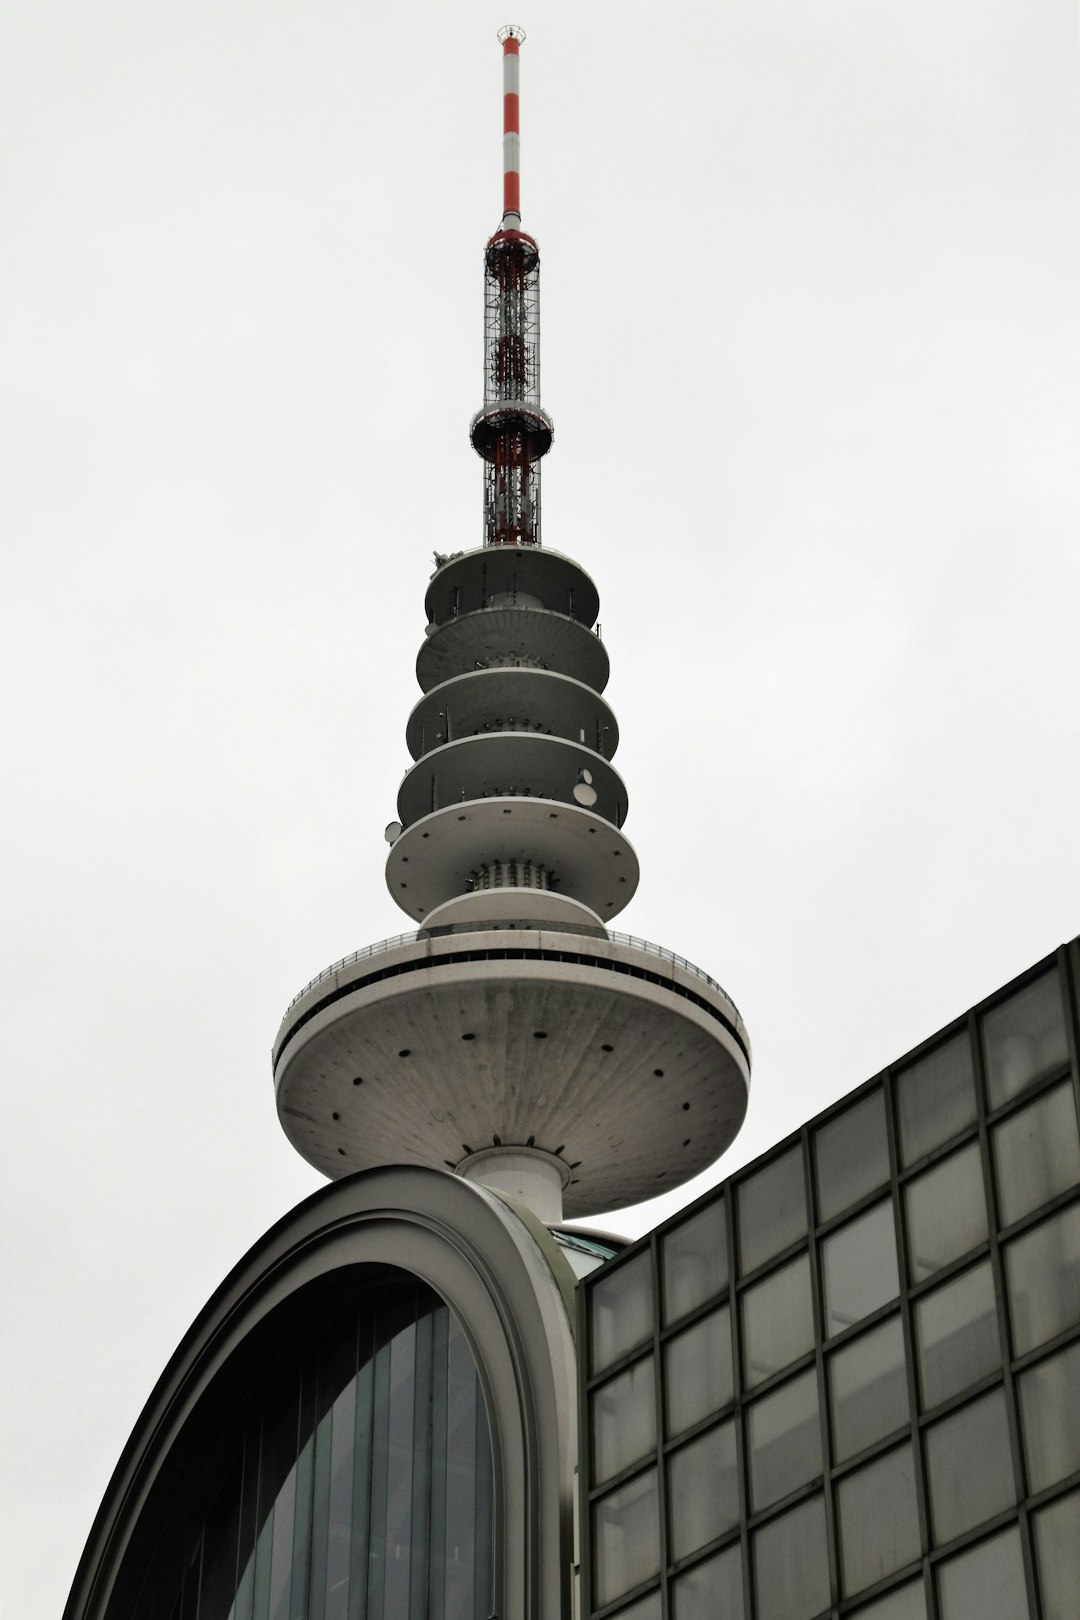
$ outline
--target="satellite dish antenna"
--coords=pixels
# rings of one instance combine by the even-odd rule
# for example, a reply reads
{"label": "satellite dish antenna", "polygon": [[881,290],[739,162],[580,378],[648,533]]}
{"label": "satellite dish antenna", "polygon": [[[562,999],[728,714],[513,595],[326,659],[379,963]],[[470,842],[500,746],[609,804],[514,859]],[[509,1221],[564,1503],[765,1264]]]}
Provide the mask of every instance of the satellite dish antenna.
{"label": "satellite dish antenna", "polygon": [[595,788],[585,781],[580,781],[573,787],[573,798],[580,805],[584,807],[591,807],[596,804],[598,796]]}
{"label": "satellite dish antenna", "polygon": [[439,627],[437,623],[429,622],[424,626],[424,633],[426,637],[429,637],[436,633]]}
{"label": "satellite dish antenna", "polygon": [[393,845],[400,836],[403,830],[402,825],[399,821],[395,820],[386,825],[384,836],[388,844]]}

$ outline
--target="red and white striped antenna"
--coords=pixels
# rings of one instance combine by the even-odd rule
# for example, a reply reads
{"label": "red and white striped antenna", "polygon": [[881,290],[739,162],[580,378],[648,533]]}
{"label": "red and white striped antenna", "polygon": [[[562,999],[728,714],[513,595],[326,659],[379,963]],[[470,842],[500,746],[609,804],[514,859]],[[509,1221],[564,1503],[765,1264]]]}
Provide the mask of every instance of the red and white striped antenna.
{"label": "red and white striped antenna", "polygon": [[520,227],[520,109],[519,86],[519,48],[525,37],[524,30],[515,25],[506,25],[497,32],[503,51],[503,92],[504,114],[503,151],[503,228],[511,229]]}

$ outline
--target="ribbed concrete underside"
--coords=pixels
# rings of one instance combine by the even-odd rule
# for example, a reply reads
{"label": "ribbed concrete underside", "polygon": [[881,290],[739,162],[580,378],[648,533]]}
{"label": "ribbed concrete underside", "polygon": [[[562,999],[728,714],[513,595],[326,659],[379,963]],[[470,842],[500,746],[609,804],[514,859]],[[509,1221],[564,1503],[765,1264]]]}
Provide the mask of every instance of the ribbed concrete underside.
{"label": "ribbed concrete underside", "polygon": [[[623,1207],[677,1186],[714,1162],[732,1140],[746,1111],[748,1063],[735,1038],[711,1012],[665,987],[603,968],[552,960],[448,962],[435,956],[413,970],[354,989],[322,987],[321,997],[338,996],[297,1028],[306,1006],[294,1008],[276,1068],[279,1116],[286,1133],[302,1156],[330,1177],[389,1162],[446,1166],[499,1140],[555,1151],[574,1169],[564,1200],[567,1218]],[[685,983],[737,1019],[726,998],[687,976]],[[645,962],[677,982],[666,964],[645,957]]]}
{"label": "ribbed concrete underside", "polygon": [[448,680],[493,663],[511,663],[516,660],[549,668],[602,692],[608,681],[610,660],[601,640],[575,620],[549,611],[496,606],[452,619],[436,631],[421,647],[416,664],[417,679],[424,692]]}

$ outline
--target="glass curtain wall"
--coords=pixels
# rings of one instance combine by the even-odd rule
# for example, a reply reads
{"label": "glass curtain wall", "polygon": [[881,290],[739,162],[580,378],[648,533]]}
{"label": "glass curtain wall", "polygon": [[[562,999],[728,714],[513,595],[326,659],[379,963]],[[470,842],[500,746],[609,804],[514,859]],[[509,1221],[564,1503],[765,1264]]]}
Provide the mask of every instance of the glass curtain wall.
{"label": "glass curtain wall", "polygon": [[1080,1614],[1080,1150],[1075,988],[1080,976],[1078,944],[999,994],[583,1281],[583,1533],[588,1617],[609,1620],[1073,1620]]}
{"label": "glass curtain wall", "polygon": [[486,1620],[492,1611],[492,1457],[484,1403],[472,1355],[456,1317],[430,1289],[410,1278],[361,1293],[358,1309],[301,1351],[271,1398],[247,1426],[225,1480],[195,1539],[173,1608],[171,1620]]}

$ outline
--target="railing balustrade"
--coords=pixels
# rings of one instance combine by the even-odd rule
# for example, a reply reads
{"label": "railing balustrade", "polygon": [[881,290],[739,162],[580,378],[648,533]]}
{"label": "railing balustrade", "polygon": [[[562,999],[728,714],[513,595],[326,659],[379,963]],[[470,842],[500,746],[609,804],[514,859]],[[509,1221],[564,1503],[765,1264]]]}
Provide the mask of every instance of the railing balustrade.
{"label": "railing balustrade", "polygon": [[[331,978],[343,969],[401,946],[415,942],[420,936],[419,931],[408,931],[362,947],[333,963],[316,975],[294,996],[286,1010],[286,1014],[318,985]],[[626,934],[613,930],[607,930],[607,937],[614,944],[635,949],[671,963],[731,999],[717,981],[688,959],[665,947],[640,937]]]}

